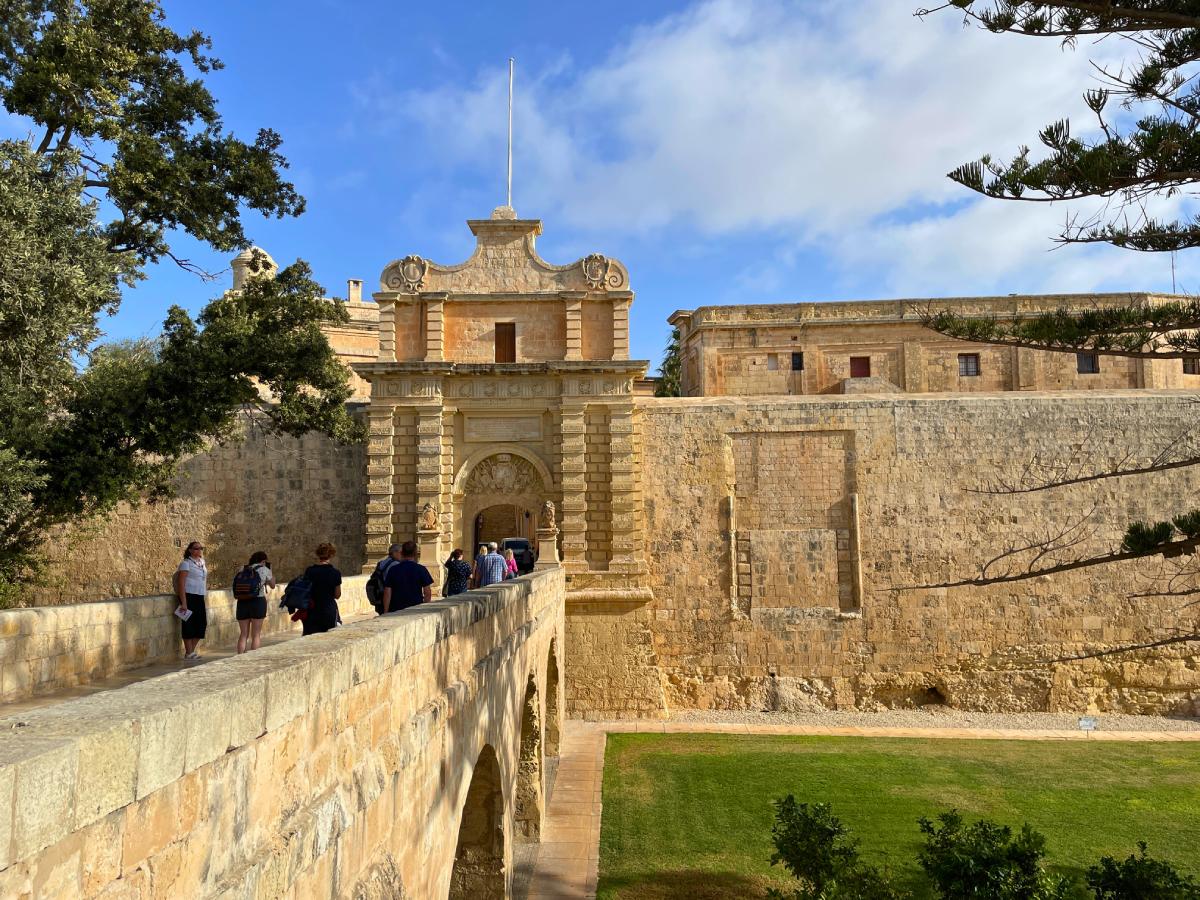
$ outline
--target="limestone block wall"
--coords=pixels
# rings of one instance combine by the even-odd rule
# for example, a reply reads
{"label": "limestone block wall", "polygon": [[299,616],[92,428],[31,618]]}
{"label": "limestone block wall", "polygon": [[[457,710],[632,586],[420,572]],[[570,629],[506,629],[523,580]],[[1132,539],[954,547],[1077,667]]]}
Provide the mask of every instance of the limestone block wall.
{"label": "limestone block wall", "polygon": [[[156,595],[83,604],[0,610],[0,704],[17,701],[87,683],[142,666],[178,659],[182,656],[179,621],[174,615],[176,601],[173,595]],[[235,646],[239,632],[236,617],[236,603],[230,591],[220,590],[206,594],[207,632],[203,648]],[[345,577],[339,606],[344,618],[370,611],[365,592],[366,576]],[[284,588],[269,592],[268,615],[263,627],[264,634],[302,630],[277,604]]]}
{"label": "limestone block wall", "polygon": [[270,436],[248,424],[242,442],[219,446],[182,463],[176,498],[164,503],[123,506],[107,517],[54,532],[44,548],[49,561],[41,584],[31,586],[25,598],[28,605],[68,604],[170,592],[172,578],[185,546],[194,539],[204,542],[210,569],[210,587],[225,588],[253,551],[267,551],[279,581],[287,580],[312,563],[315,545],[329,540],[339,548],[335,563],[344,573],[360,572],[365,558],[365,447],[341,446],[316,433],[299,438]]}
{"label": "limestone block wall", "polygon": [[910,588],[977,575],[984,564],[1007,546],[1064,532],[1074,545],[1059,559],[1110,552],[1131,520],[1156,520],[1200,505],[1200,471],[1188,469],[1016,495],[978,493],[1007,481],[1018,484],[1030,463],[1044,474],[1098,471],[1124,460],[1148,459],[1173,445],[1186,454],[1195,415],[1194,393],[1158,391],[826,398],[640,399],[649,557],[654,601],[589,609],[569,616],[573,684],[612,685],[587,696],[588,715],[626,713],[619,669],[660,678],[667,707],[872,707],[940,702],[971,709],[1120,709],[1138,712],[1200,711],[1200,665],[1194,644],[1072,662],[1061,658],[1200,629],[1200,610],[1178,597],[1131,596],[1164,588],[1159,574],[1177,571],[1173,563],[1145,561],[1082,569],[1033,580],[985,587]]}
{"label": "limestone block wall", "polygon": [[551,569],[522,579],[87,698],[0,720],[0,897],[289,897],[424,898],[509,896],[513,841],[540,832],[544,755],[554,753],[560,721],[563,576]]}

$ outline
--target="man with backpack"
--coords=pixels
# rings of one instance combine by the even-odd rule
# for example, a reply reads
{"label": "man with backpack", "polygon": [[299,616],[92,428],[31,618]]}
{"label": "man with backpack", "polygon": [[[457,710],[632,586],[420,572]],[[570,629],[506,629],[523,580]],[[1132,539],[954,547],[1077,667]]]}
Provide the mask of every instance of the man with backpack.
{"label": "man with backpack", "polygon": [[389,570],[401,560],[402,545],[394,543],[388,548],[388,555],[377,563],[366,585],[366,593],[369,601],[378,614],[384,614],[384,608],[383,604],[385,579]]}

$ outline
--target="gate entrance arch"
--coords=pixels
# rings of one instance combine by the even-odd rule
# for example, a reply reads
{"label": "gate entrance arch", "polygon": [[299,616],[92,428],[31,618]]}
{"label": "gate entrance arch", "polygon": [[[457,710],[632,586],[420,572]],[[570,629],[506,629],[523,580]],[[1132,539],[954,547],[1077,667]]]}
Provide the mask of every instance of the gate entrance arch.
{"label": "gate entrance arch", "polygon": [[494,447],[476,454],[465,462],[455,482],[454,506],[458,514],[455,530],[456,543],[472,556],[479,542],[498,541],[508,537],[526,537],[533,543],[538,513],[545,500],[555,500],[551,475],[544,463],[530,451],[517,447]]}

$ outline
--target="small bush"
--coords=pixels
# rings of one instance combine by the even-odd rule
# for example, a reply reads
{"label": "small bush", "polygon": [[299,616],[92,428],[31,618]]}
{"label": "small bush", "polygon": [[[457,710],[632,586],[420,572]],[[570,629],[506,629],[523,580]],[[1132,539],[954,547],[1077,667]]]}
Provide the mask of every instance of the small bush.
{"label": "small bush", "polygon": [[1180,874],[1167,862],[1149,857],[1146,842],[1138,842],[1138,855],[1131,855],[1121,863],[1110,857],[1103,857],[1097,865],[1090,868],[1085,876],[1096,900],[1200,900],[1200,886],[1193,878]]}
{"label": "small bush", "polygon": [[1071,885],[1064,879],[1051,876],[1041,867],[1045,852],[1045,838],[1026,823],[1015,837],[1009,827],[985,820],[966,825],[958,811],[952,811],[938,815],[938,826],[923,817],[918,823],[926,837],[926,842],[918,857],[919,863],[932,882],[940,897],[946,900],[964,900],[968,898],[987,898],[991,900],[1056,900],[1068,897]]}
{"label": "small bush", "polygon": [[782,864],[802,885],[788,895],[772,889],[768,895],[775,900],[900,900],[907,895],[893,888],[884,872],[861,861],[857,849],[857,842],[849,837],[849,830],[833,815],[829,803],[798,803],[792,794],[775,802],[776,816],[772,829],[772,841],[776,849],[771,858],[771,865]]}

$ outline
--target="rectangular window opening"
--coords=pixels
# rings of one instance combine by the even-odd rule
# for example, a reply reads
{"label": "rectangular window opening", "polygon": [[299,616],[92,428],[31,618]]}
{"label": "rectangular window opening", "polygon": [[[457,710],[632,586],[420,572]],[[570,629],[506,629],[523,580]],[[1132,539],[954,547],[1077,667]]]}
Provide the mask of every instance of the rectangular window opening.
{"label": "rectangular window opening", "polygon": [[1182,360],[1184,374],[1193,375],[1200,375],[1200,359],[1196,358],[1186,358]]}
{"label": "rectangular window opening", "polygon": [[960,377],[972,377],[981,375],[979,354],[965,353],[963,354],[958,354],[958,373]]}
{"label": "rectangular window opening", "polygon": [[871,376],[871,360],[869,356],[861,356],[857,357],[850,357],[850,378],[865,378]]}
{"label": "rectangular window opening", "polygon": [[1099,357],[1097,353],[1093,352],[1079,352],[1077,355],[1077,372],[1080,374],[1096,374],[1100,373]]}
{"label": "rectangular window opening", "polygon": [[774,371],[778,369],[778,354],[769,354],[767,358],[767,369],[770,371]]}
{"label": "rectangular window opening", "polygon": [[791,355],[791,367],[792,371],[802,371],[804,368],[804,356],[803,352],[793,352]]}
{"label": "rectangular window opening", "polygon": [[495,326],[495,363],[511,363],[516,362],[516,323],[509,323],[497,322]]}

